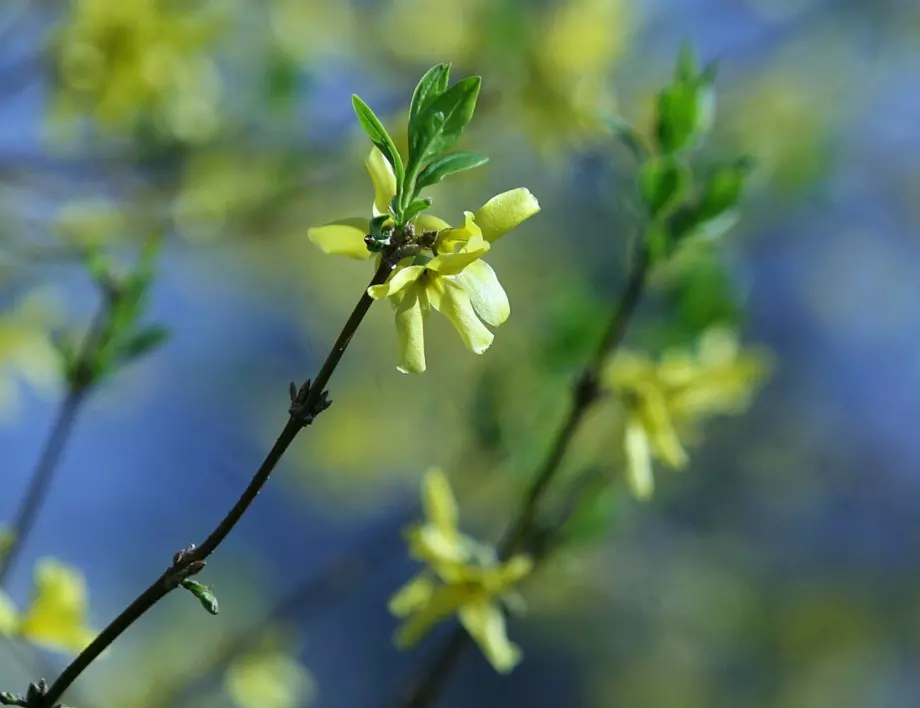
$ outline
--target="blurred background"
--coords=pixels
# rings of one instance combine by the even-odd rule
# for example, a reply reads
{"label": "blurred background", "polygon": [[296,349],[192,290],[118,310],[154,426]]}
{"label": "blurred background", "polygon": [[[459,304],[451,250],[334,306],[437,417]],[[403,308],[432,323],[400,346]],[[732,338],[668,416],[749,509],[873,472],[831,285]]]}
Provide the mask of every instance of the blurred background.
{"label": "blurred background", "polygon": [[[757,161],[741,221],[721,245],[695,254],[692,266],[661,269],[627,337],[627,346],[654,354],[692,340],[709,324],[734,324],[746,342],[773,351],[775,374],[746,415],[712,421],[685,474],[660,471],[655,499],[641,504],[625,493],[615,416],[602,410],[592,419],[567,466],[612,469],[616,493],[605,525],[556,557],[524,586],[530,613],[509,625],[526,658],[510,677],[498,677],[478,652],[467,652],[439,705],[712,708],[915,707],[920,693],[920,547],[919,328],[920,5],[909,0],[449,0],[297,0],[170,2],[163,0],[5,0],[0,18],[0,526],[10,524],[63,392],[48,342],[52,332],[85,330],[99,302],[78,253],[100,243],[127,263],[151,232],[165,238],[148,318],[171,328],[170,343],[100,387],[82,411],[51,496],[5,588],[19,605],[28,601],[35,560],[49,556],[80,569],[86,578],[92,626],[102,627],[165,567],[175,550],[203,538],[237,497],[286,419],[287,384],[314,372],[369,276],[368,264],[325,257],[306,240],[308,226],[368,211],[373,193],[362,163],[369,147],[352,114],[350,95],[360,93],[404,144],[405,110],[418,77],[434,62],[452,61],[454,78],[481,73],[484,91],[462,146],[490,155],[490,164],[433,188],[434,212],[453,223],[500,191],[526,185],[538,196],[544,211],[498,244],[489,257],[509,293],[513,314],[485,356],[471,356],[443,319],[428,322],[428,373],[411,378],[395,370],[396,342],[389,307],[373,307],[329,387],[335,404],[297,443],[266,490],[202,576],[221,599],[221,616],[207,616],[190,596],[176,592],[127,633],[82,679],[68,702],[80,707],[391,706],[445,637],[443,630],[409,653],[395,651],[386,600],[414,571],[399,534],[416,510],[419,477],[430,464],[444,466],[460,492],[464,527],[494,541],[501,533],[564,410],[568,383],[597,339],[612,297],[622,285],[636,222],[633,161],[596,116],[617,114],[647,132],[656,90],[667,82],[682,41],[719,63],[717,116],[707,158],[751,154]],[[70,658],[4,642],[0,647],[0,689],[17,690]],[[265,656],[275,657],[267,680],[276,698],[246,703],[247,672]]]}

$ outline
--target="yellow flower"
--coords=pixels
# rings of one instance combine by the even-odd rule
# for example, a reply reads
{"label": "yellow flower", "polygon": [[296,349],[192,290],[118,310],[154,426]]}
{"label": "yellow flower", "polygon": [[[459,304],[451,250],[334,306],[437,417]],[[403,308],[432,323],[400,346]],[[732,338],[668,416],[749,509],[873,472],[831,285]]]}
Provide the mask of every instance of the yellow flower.
{"label": "yellow flower", "polygon": [[215,62],[206,54],[222,26],[212,7],[194,11],[173,8],[163,0],[133,0],[129,2],[113,2],[109,0],[76,0],[70,4],[70,15],[55,39],[54,50],[60,84],[56,103],[67,113],[89,113],[106,127],[131,128],[140,114],[152,111],[156,119],[179,139],[193,141],[209,137],[217,126],[220,83]]}
{"label": "yellow flower", "polygon": [[693,437],[698,424],[706,418],[716,415],[741,413],[749,406],[754,393],[769,372],[769,360],[760,352],[740,352],[735,333],[722,328],[712,328],[703,334],[695,351],[676,350],[667,353],[657,363],[644,356],[622,351],[610,361],[603,374],[605,386],[622,397],[627,410],[624,441],[628,481],[635,496],[640,499],[649,499],[654,491],[652,460],[656,457],[673,469],[684,468],[689,460],[682,441]]}
{"label": "yellow flower", "polygon": [[[432,307],[446,316],[452,323],[469,349],[479,355],[492,344],[493,334],[485,325],[498,326],[511,314],[508,299],[492,268],[480,259],[499,238],[539,211],[538,201],[527,189],[518,188],[493,197],[475,213],[465,212],[464,226],[451,229],[445,221],[429,214],[422,214],[414,222],[415,233],[438,232],[431,253],[405,259],[384,284],[370,288],[368,294],[375,299],[391,298],[395,309],[398,344],[398,369],[405,373],[418,373],[426,370],[424,349],[423,322]],[[309,229],[307,237],[324,252],[362,259],[371,257],[364,240],[370,229],[370,218],[349,218]],[[385,214],[397,190],[396,179],[391,167],[379,150],[374,147],[365,162],[373,184],[375,196],[371,211],[375,217]]]}
{"label": "yellow flower", "polygon": [[0,592],[0,634],[20,637],[46,649],[68,653],[79,653],[95,638],[96,632],[86,625],[87,604],[85,582],[79,572],[53,559],[41,559],[36,564],[33,595],[26,612],[20,615],[7,596]]}
{"label": "yellow flower", "polygon": [[43,294],[35,293],[26,297],[11,312],[0,314],[0,415],[9,413],[16,408],[17,400],[16,378],[20,378],[36,388],[49,389],[58,383],[60,374],[58,354],[51,340],[50,329],[52,320],[51,309]]}
{"label": "yellow flower", "polygon": [[20,620],[18,634],[39,646],[52,650],[64,652],[81,652],[94,638],[97,633],[86,625],[87,603],[85,581],[79,572],[53,559],[41,559],[36,566],[33,598],[26,613]]}
{"label": "yellow flower", "polygon": [[247,655],[233,662],[226,672],[224,685],[234,704],[240,708],[296,708],[312,704],[316,694],[316,683],[310,672],[297,661],[287,654],[277,650],[269,650]]}
{"label": "yellow flower", "polygon": [[396,633],[396,644],[401,648],[412,646],[423,638],[434,625],[455,614],[496,670],[503,673],[511,671],[521,660],[521,650],[507,638],[503,605],[518,606],[522,603],[514,588],[532,570],[532,561],[526,556],[516,556],[505,562],[498,561],[494,549],[462,534],[457,527],[458,515],[457,505],[446,477],[440,470],[432,469],[427,472],[422,483],[422,499],[426,522],[412,527],[408,534],[410,555],[429,566],[393,595],[389,604],[390,613],[405,620]]}

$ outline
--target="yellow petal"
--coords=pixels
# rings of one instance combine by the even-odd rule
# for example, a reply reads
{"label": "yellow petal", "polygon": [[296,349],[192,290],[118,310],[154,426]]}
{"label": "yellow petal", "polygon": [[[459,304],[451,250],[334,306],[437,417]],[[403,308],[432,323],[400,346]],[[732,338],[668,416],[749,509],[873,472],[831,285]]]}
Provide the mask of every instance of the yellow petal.
{"label": "yellow petal", "polygon": [[374,147],[364,162],[372,181],[375,195],[373,209],[374,216],[379,216],[387,213],[391,201],[396,194],[397,189],[396,178],[392,167],[378,148]]}
{"label": "yellow petal", "polygon": [[465,588],[458,586],[444,586],[435,590],[427,604],[415,613],[398,628],[395,637],[395,642],[398,648],[407,648],[413,646],[427,634],[433,626],[455,613],[469,598],[469,593]]}
{"label": "yellow petal", "polygon": [[645,386],[639,390],[636,412],[645,430],[654,453],[667,464],[671,467],[677,469],[684,467],[688,461],[687,455],[683,448],[673,423],[667,403],[660,391],[652,386]]}
{"label": "yellow petal", "polygon": [[80,652],[92,641],[94,634],[85,624],[86,604],[86,592],[84,579],[80,573],[52,559],[43,559],[36,564],[35,589],[32,601],[20,623],[19,631],[22,636],[38,645],[54,650],[69,652]]}
{"label": "yellow petal", "polygon": [[[433,524],[422,524],[413,528],[408,532],[407,537],[410,555],[415,559],[433,566],[448,564],[453,565],[467,563],[471,557],[461,541],[461,537],[455,533],[446,533]],[[443,574],[439,572],[447,582],[453,582],[458,577],[456,573],[449,570]]]}
{"label": "yellow petal", "polygon": [[396,307],[395,320],[397,333],[398,351],[398,360],[397,369],[403,373],[420,373],[426,370],[424,343],[424,315],[418,291],[425,292],[419,288],[412,288],[405,291],[404,295]]}
{"label": "yellow petal", "polygon": [[526,188],[519,188],[497,195],[491,199],[476,212],[474,216],[476,223],[481,229],[483,237],[489,242],[493,242],[526,220],[540,211],[539,203],[532,193]]}
{"label": "yellow petal", "polygon": [[369,230],[369,222],[365,219],[352,218],[335,221],[318,227],[311,227],[308,231],[308,238],[326,254],[342,255],[361,260],[368,259],[372,254],[367,248],[364,240]]}
{"label": "yellow petal", "polygon": [[631,417],[627,423],[626,427],[624,444],[626,457],[627,481],[634,496],[641,501],[650,499],[654,491],[654,480],[651,459],[651,452],[647,435],[640,421]]}
{"label": "yellow petal", "polygon": [[437,241],[436,249],[440,253],[454,253],[466,247],[468,242],[474,239],[478,239],[485,241],[480,228],[475,221],[473,213],[466,211],[464,214],[464,224],[460,227],[448,228],[440,231]]}
{"label": "yellow petal", "polygon": [[422,572],[411,579],[390,598],[388,605],[389,612],[398,617],[405,617],[422,608],[429,602],[436,588],[436,583],[427,572]]}
{"label": "yellow petal", "polygon": [[488,349],[494,339],[493,335],[478,318],[466,293],[463,288],[446,277],[440,277],[433,280],[428,292],[432,306],[447,317],[454,326],[467,348],[477,354],[481,354]]}
{"label": "yellow petal", "polygon": [[441,469],[434,467],[427,470],[422,481],[422,503],[425,517],[445,535],[456,535],[459,510],[447,476]]}
{"label": "yellow petal", "polygon": [[440,218],[426,212],[418,216],[414,222],[416,233],[427,231],[435,231],[439,232],[450,228],[449,224]]}
{"label": "yellow petal", "polygon": [[506,588],[516,584],[530,573],[533,568],[533,562],[530,557],[521,555],[516,555],[503,564],[500,574],[503,587]]}
{"label": "yellow petal", "polygon": [[408,266],[397,270],[392,274],[386,283],[370,287],[367,292],[374,299],[382,299],[396,295],[402,292],[409,286],[418,280],[425,271],[425,266]]}
{"label": "yellow petal", "polygon": [[508,319],[510,312],[510,305],[506,293],[498,280],[494,270],[487,264],[479,259],[467,265],[460,273],[455,276],[455,280],[461,285],[468,295],[476,313],[487,325],[498,326]]}
{"label": "yellow petal", "polygon": [[481,236],[475,235],[462,244],[462,248],[452,253],[441,253],[426,264],[428,269],[443,275],[453,275],[461,272],[470,264],[482,257],[490,248],[489,243],[483,240]]}
{"label": "yellow petal", "polygon": [[233,662],[226,672],[224,683],[225,689],[238,708],[297,708],[308,705],[312,702],[316,694],[316,683],[310,672],[292,657],[277,651],[272,651],[245,656]]}
{"label": "yellow petal", "polygon": [[480,600],[463,605],[458,614],[462,624],[480,647],[487,659],[499,673],[508,673],[521,661],[522,654],[519,648],[508,639],[504,615],[496,604],[483,600]]}

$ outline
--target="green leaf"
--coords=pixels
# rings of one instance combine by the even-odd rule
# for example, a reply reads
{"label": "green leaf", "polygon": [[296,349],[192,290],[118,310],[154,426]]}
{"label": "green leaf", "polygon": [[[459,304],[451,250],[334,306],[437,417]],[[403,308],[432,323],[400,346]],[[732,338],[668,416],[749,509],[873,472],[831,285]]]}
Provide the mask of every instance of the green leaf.
{"label": "green leaf", "polygon": [[674,78],[676,83],[691,83],[695,81],[698,73],[698,69],[696,60],[691,43],[685,41],[682,44],[675,66]]}
{"label": "green leaf", "polygon": [[428,104],[446,91],[449,80],[450,63],[441,63],[430,68],[422,77],[414,90],[410,105],[409,118],[409,131],[410,135],[414,132],[415,124],[419,116],[424,110]]}
{"label": "green leaf", "polygon": [[150,353],[162,345],[170,337],[170,332],[165,326],[153,325],[136,333],[125,341],[120,348],[120,354],[123,361],[131,361]]}
{"label": "green leaf", "polygon": [[688,168],[675,159],[668,157],[651,159],[641,167],[639,173],[639,183],[640,193],[650,217],[655,221],[676,209],[684,200],[691,183],[691,176]]}
{"label": "green leaf", "polygon": [[751,161],[745,157],[732,163],[717,168],[708,179],[699,198],[695,204],[683,208],[674,213],[669,226],[676,240],[714,240],[720,237],[737,223],[741,216],[737,208],[740,200],[745,180],[751,169]]}
{"label": "green leaf", "polygon": [[418,117],[416,128],[410,136],[410,152],[413,165],[419,165],[427,158],[438,155],[454,145],[471,119],[474,112],[481,84],[481,77],[471,76],[458,82],[424,107]]}
{"label": "green leaf", "polygon": [[10,706],[15,706],[26,707],[29,705],[26,699],[19,695],[18,695],[3,691],[5,692],[0,692],[0,704]]}
{"label": "green leaf", "polygon": [[404,218],[406,222],[410,221],[430,207],[432,203],[430,197],[413,201],[404,211]]}
{"label": "green leaf", "polygon": [[699,203],[699,213],[705,219],[714,218],[735,207],[740,199],[745,180],[750,173],[752,164],[748,158],[742,158],[732,163],[719,167],[714,171],[705,184]]}
{"label": "green leaf", "polygon": [[352,100],[354,111],[363,130],[375,145],[383,154],[394,169],[398,188],[401,188],[404,175],[404,166],[396,146],[379,119],[365,102],[358,95],[353,95]]}
{"label": "green leaf", "polygon": [[488,162],[488,157],[478,153],[466,151],[456,151],[442,156],[429,163],[418,176],[416,183],[418,191],[436,183],[450,175],[475,168]]}
{"label": "green leaf", "polygon": [[659,93],[656,120],[656,133],[659,150],[664,154],[673,154],[697,145],[711,128],[715,110],[715,95],[712,85],[716,70],[716,63],[710,63],[700,74],[690,48],[685,47],[677,61],[674,82]]}
{"label": "green leaf", "polygon": [[192,593],[199,601],[204,609],[213,616],[219,614],[219,604],[216,597],[209,587],[191,579],[187,579],[181,582],[182,587]]}

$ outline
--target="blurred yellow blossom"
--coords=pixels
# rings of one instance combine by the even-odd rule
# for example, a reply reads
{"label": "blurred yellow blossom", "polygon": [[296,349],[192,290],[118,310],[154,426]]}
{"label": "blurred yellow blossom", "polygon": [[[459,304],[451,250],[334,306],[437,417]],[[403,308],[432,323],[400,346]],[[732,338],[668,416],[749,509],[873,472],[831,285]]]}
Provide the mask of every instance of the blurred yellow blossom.
{"label": "blurred yellow blossom", "polygon": [[323,54],[345,53],[351,50],[357,31],[358,23],[351,3],[343,0],[273,0],[270,4],[270,20],[272,30],[281,51],[298,61],[307,61]]}
{"label": "blurred yellow blossom", "polygon": [[188,238],[200,241],[215,240],[232,225],[239,227],[239,220],[267,203],[278,190],[281,168],[279,161],[272,156],[256,155],[225,150],[221,151],[200,151],[191,156],[183,175],[181,189],[171,209],[173,218],[181,234]]}
{"label": "blurred yellow blossom", "polygon": [[253,652],[234,661],[226,671],[224,683],[225,689],[238,708],[296,708],[311,705],[316,695],[316,683],[311,673],[301,664],[286,653],[276,650]]}
{"label": "blurred yellow blossom", "polygon": [[124,233],[126,224],[124,216],[115,203],[102,199],[95,198],[65,203],[58,214],[55,223],[55,230],[67,244],[79,248],[92,248],[110,244]]}
{"label": "blurred yellow blossom", "polygon": [[741,351],[735,333],[723,328],[713,327],[701,336],[696,351],[670,350],[657,363],[641,354],[625,351],[614,356],[603,372],[604,384],[620,397],[627,410],[624,441],[628,481],[635,496],[640,499],[649,499],[654,491],[652,461],[655,457],[674,469],[683,468],[689,460],[682,441],[695,439],[698,424],[708,417],[720,414],[736,414],[745,411],[769,370],[769,360],[763,352]]}
{"label": "blurred yellow blossom", "polygon": [[446,475],[440,470],[430,469],[422,479],[422,500],[426,521],[412,527],[408,533],[409,555],[429,566],[390,598],[390,613],[406,620],[396,632],[396,644],[402,648],[412,646],[424,637],[434,625],[455,614],[496,670],[503,673],[511,671],[521,660],[521,650],[507,638],[503,605],[517,607],[523,603],[513,588],[532,570],[532,559],[518,555],[505,562],[498,560],[494,549],[464,535],[457,529],[458,509]]}
{"label": "blurred yellow blossom", "polygon": [[29,605],[23,614],[19,615],[8,597],[0,592],[0,632],[8,636],[18,636],[42,648],[67,653],[79,653],[94,639],[96,632],[86,624],[87,603],[85,582],[80,572],[53,559],[38,560],[35,570],[33,594]]}
{"label": "blurred yellow blossom", "polygon": [[35,292],[26,296],[11,310],[0,314],[0,417],[4,417],[15,411],[17,400],[16,378],[20,378],[36,388],[53,388],[59,381],[60,376],[59,357],[50,337],[51,327],[54,319],[53,310],[46,293]]}
{"label": "blurred yellow blossom", "polygon": [[[389,49],[402,60],[422,63],[434,61],[447,57],[459,63],[474,56],[483,41],[482,24],[487,19],[482,16],[482,7],[491,4],[480,0],[454,0],[450,2],[432,3],[425,0],[393,0],[385,5],[386,9],[382,24],[381,36],[388,41]],[[405,41],[405,37],[411,37],[412,41]]]}
{"label": "blurred yellow blossom", "polygon": [[108,128],[131,129],[140,116],[150,114],[167,130],[181,140],[196,141],[209,138],[217,127],[220,83],[215,63],[207,53],[222,29],[222,22],[213,3],[198,3],[192,11],[184,4],[171,3],[166,0],[134,0],[127,2],[108,0],[74,0],[70,4],[70,13],[53,41],[59,83],[56,101],[60,119],[87,113]]}
{"label": "blurred yellow blossom", "polygon": [[[398,369],[405,373],[420,373],[426,370],[424,347],[423,322],[432,307],[447,316],[469,349],[478,354],[489,348],[494,336],[485,325],[498,326],[511,314],[508,299],[493,270],[480,259],[497,239],[539,211],[540,207],[535,197],[527,189],[519,188],[496,196],[475,213],[466,212],[463,227],[453,228],[437,217],[424,213],[413,222],[416,232],[437,232],[431,256],[421,255],[405,259],[384,284],[372,287],[367,291],[375,299],[391,298],[395,309],[398,344]],[[309,229],[307,237],[324,252],[363,259],[371,256],[364,239],[370,229],[370,219],[352,218]],[[396,179],[391,167],[378,149],[374,148],[365,162],[376,192],[371,212],[376,216],[386,213],[387,206],[396,194]]]}

